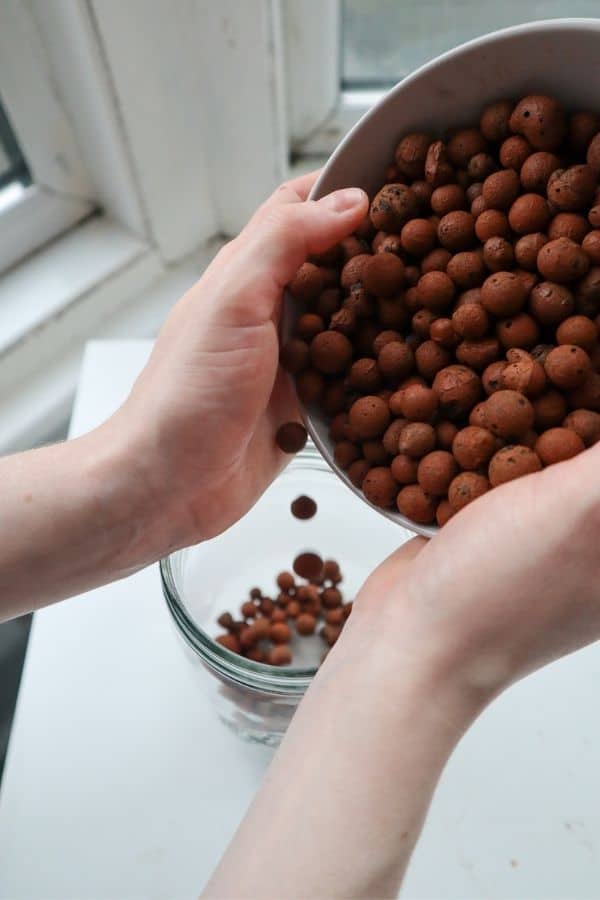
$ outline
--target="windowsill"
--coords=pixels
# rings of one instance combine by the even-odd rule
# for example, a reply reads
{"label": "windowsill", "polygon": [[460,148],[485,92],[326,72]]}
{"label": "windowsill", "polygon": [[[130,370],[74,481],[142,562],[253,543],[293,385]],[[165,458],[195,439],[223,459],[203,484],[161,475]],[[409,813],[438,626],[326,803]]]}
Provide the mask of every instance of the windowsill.
{"label": "windowsill", "polygon": [[101,217],[96,217],[69,232],[28,258],[0,277],[0,357],[11,351],[33,331],[49,323],[52,318],[63,314],[71,304],[120,270],[125,268],[149,252],[147,247],[123,228]]}
{"label": "windowsill", "polygon": [[99,216],[80,225],[0,277],[0,453],[12,452],[43,442],[63,425],[69,415],[85,343],[90,339],[109,337],[124,338],[153,337],[176,299],[197,279],[223,241],[214,239],[177,264],[167,268],[156,251],[111,220]]}
{"label": "windowsill", "polygon": [[43,254],[50,241],[55,241],[87,217],[93,213],[94,205],[90,200],[73,196],[68,196],[35,184],[25,187],[11,185],[3,190],[0,199],[2,210],[0,218],[0,273],[8,271],[10,267],[18,268],[22,261],[26,263],[35,254]]}
{"label": "windowsill", "polygon": [[328,157],[347,133],[356,123],[373,105],[379,101],[386,91],[378,89],[366,89],[364,90],[345,90],[340,93],[339,103],[329,118],[317,129],[303,140],[296,141],[292,149],[295,156],[299,158],[313,158]]}

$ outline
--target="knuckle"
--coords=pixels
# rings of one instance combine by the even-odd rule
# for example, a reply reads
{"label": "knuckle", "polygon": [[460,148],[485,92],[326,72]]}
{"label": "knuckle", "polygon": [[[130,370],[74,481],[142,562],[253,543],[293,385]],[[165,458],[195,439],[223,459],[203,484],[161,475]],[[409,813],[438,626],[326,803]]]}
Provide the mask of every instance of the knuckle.
{"label": "knuckle", "polygon": [[278,234],[282,239],[297,233],[299,225],[299,219],[296,207],[292,205],[284,205],[277,207],[273,207],[266,212],[263,224],[267,230]]}
{"label": "knuckle", "polygon": [[226,263],[233,259],[235,259],[239,251],[240,245],[240,235],[230,239],[220,247],[218,251],[215,255],[212,262],[215,263]]}
{"label": "knuckle", "polygon": [[281,183],[277,188],[275,193],[281,198],[282,195],[287,194],[291,197],[289,198],[295,200],[301,200],[292,181],[286,180]]}
{"label": "knuckle", "polygon": [[278,191],[276,192],[284,192],[290,190],[290,185],[289,181],[285,181],[281,183],[280,183],[276,190]]}

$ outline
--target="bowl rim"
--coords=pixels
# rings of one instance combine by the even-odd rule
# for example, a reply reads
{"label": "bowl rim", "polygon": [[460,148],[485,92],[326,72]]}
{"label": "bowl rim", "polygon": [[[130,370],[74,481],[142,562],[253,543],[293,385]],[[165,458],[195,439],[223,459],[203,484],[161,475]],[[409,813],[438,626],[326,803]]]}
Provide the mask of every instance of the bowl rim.
{"label": "bowl rim", "polygon": [[[449,60],[479,46],[488,47],[521,34],[550,32],[554,31],[567,32],[600,31],[600,18],[580,17],[564,17],[557,19],[542,19],[511,26],[481,35],[448,50],[423,64],[386,91],[372,107],[366,111],[343,137],[329,156],[308,196],[308,200],[319,200],[323,193],[322,185],[348,144],[353,141],[368,122],[394,97],[415,81]],[[365,503],[391,521],[419,535],[429,538],[434,537],[441,529],[436,525],[422,525],[404,516],[398,511],[377,506],[367,499],[363,492],[353,484],[344,470],[338,467],[314,424],[309,408],[298,399],[300,413],[310,436],[331,469],[349,489]],[[291,310],[291,298],[286,290],[286,302],[283,309]],[[292,319],[288,316],[288,329]]]}
{"label": "bowl rim", "polygon": [[427,61],[388,89],[354,124],[342,138],[329,156],[308,196],[309,200],[320,199],[321,186],[331,166],[336,162],[344,147],[353,139],[355,135],[390,99],[394,95],[401,92],[405,87],[446,61],[480,45],[486,45],[510,38],[515,35],[531,32],[556,31],[586,31],[593,30],[600,31],[600,18],[582,17],[562,17],[564,18],[536,20],[495,30],[468,40]]}

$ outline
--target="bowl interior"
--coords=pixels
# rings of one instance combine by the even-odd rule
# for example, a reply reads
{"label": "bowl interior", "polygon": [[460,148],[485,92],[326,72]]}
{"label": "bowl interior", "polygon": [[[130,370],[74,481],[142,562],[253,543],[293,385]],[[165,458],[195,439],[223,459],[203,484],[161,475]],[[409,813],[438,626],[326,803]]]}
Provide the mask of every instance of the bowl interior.
{"label": "bowl interior", "polygon": [[[554,94],[569,109],[600,109],[600,19],[561,19],[518,26],[479,38],[449,52],[420,68],[396,86],[356,124],[329,159],[311,193],[311,199],[317,199],[334,190],[351,185],[362,187],[371,197],[381,185],[384,171],[401,136],[409,131],[426,131],[439,136],[449,127],[477,122],[482,108],[492,100],[535,92]],[[308,430],[323,456],[348,487],[369,503],[333,461],[333,445],[329,437],[327,419],[317,408],[303,409]],[[378,510],[385,516],[411,530],[431,537],[438,529],[432,526],[421,526],[390,510]],[[282,326],[284,338],[290,335],[301,307],[288,294]]]}

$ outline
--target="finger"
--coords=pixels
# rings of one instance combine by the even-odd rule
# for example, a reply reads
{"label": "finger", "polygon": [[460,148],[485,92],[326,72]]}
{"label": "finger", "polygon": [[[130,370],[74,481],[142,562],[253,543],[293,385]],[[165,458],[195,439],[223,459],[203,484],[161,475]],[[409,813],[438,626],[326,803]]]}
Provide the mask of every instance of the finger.
{"label": "finger", "polygon": [[267,205],[259,211],[241,234],[221,250],[199,283],[189,294],[194,298],[204,286],[206,296],[216,297],[215,310],[223,326],[251,327],[265,324],[273,320],[281,300],[282,290],[310,255],[324,251],[353,232],[367,215],[369,201],[367,195],[359,188],[346,188],[334,192],[316,201],[301,201]]}
{"label": "finger", "polygon": [[302,175],[289,181],[282,183],[259,208],[250,221],[251,222],[262,214],[266,210],[270,208],[290,203],[298,203],[306,200],[321,171],[322,170],[318,169]]}
{"label": "finger", "polygon": [[418,536],[411,539],[402,545],[383,561],[371,574],[363,587],[362,591],[382,593],[398,582],[403,568],[415,559],[428,543],[425,538]]}
{"label": "finger", "polygon": [[247,256],[255,261],[258,268],[257,274],[268,274],[280,289],[288,283],[302,263],[312,254],[322,252],[344,238],[357,228],[367,214],[369,201],[365,192],[358,188],[345,188],[329,194],[317,201],[293,202],[270,205],[261,210],[238,240],[238,245]]}
{"label": "finger", "polygon": [[311,255],[322,252],[341,240],[357,228],[367,215],[369,203],[366,193],[359,188],[350,187],[336,191],[316,201],[309,201],[299,204],[281,206],[271,210],[258,225],[250,239],[257,242],[265,240],[264,264],[282,288],[292,279],[301,264]]}
{"label": "finger", "polygon": [[281,369],[279,368],[266,412],[258,421],[251,442],[255,446],[250,448],[250,457],[255,457],[255,463],[252,468],[260,472],[261,491],[275,476],[282,469],[292,460],[293,456],[280,450],[273,437],[279,427],[282,423],[292,421],[301,422],[296,395],[291,381]]}
{"label": "finger", "polygon": [[428,540],[421,536],[415,536],[404,544],[390,555],[382,565],[390,565],[404,563],[408,562],[415,558],[424,548],[427,544]]}
{"label": "finger", "polygon": [[400,567],[413,560],[424,548],[428,542],[424,537],[419,536],[415,536],[397,549],[380,564],[373,574],[375,577],[378,573],[384,575],[394,572]]}
{"label": "finger", "polygon": [[361,608],[365,609],[374,608],[380,610],[385,602],[399,590],[405,589],[408,582],[408,575],[407,568],[429,542],[421,537],[415,537],[402,545],[383,561],[369,576],[362,586],[355,599],[355,605],[357,609]]}

